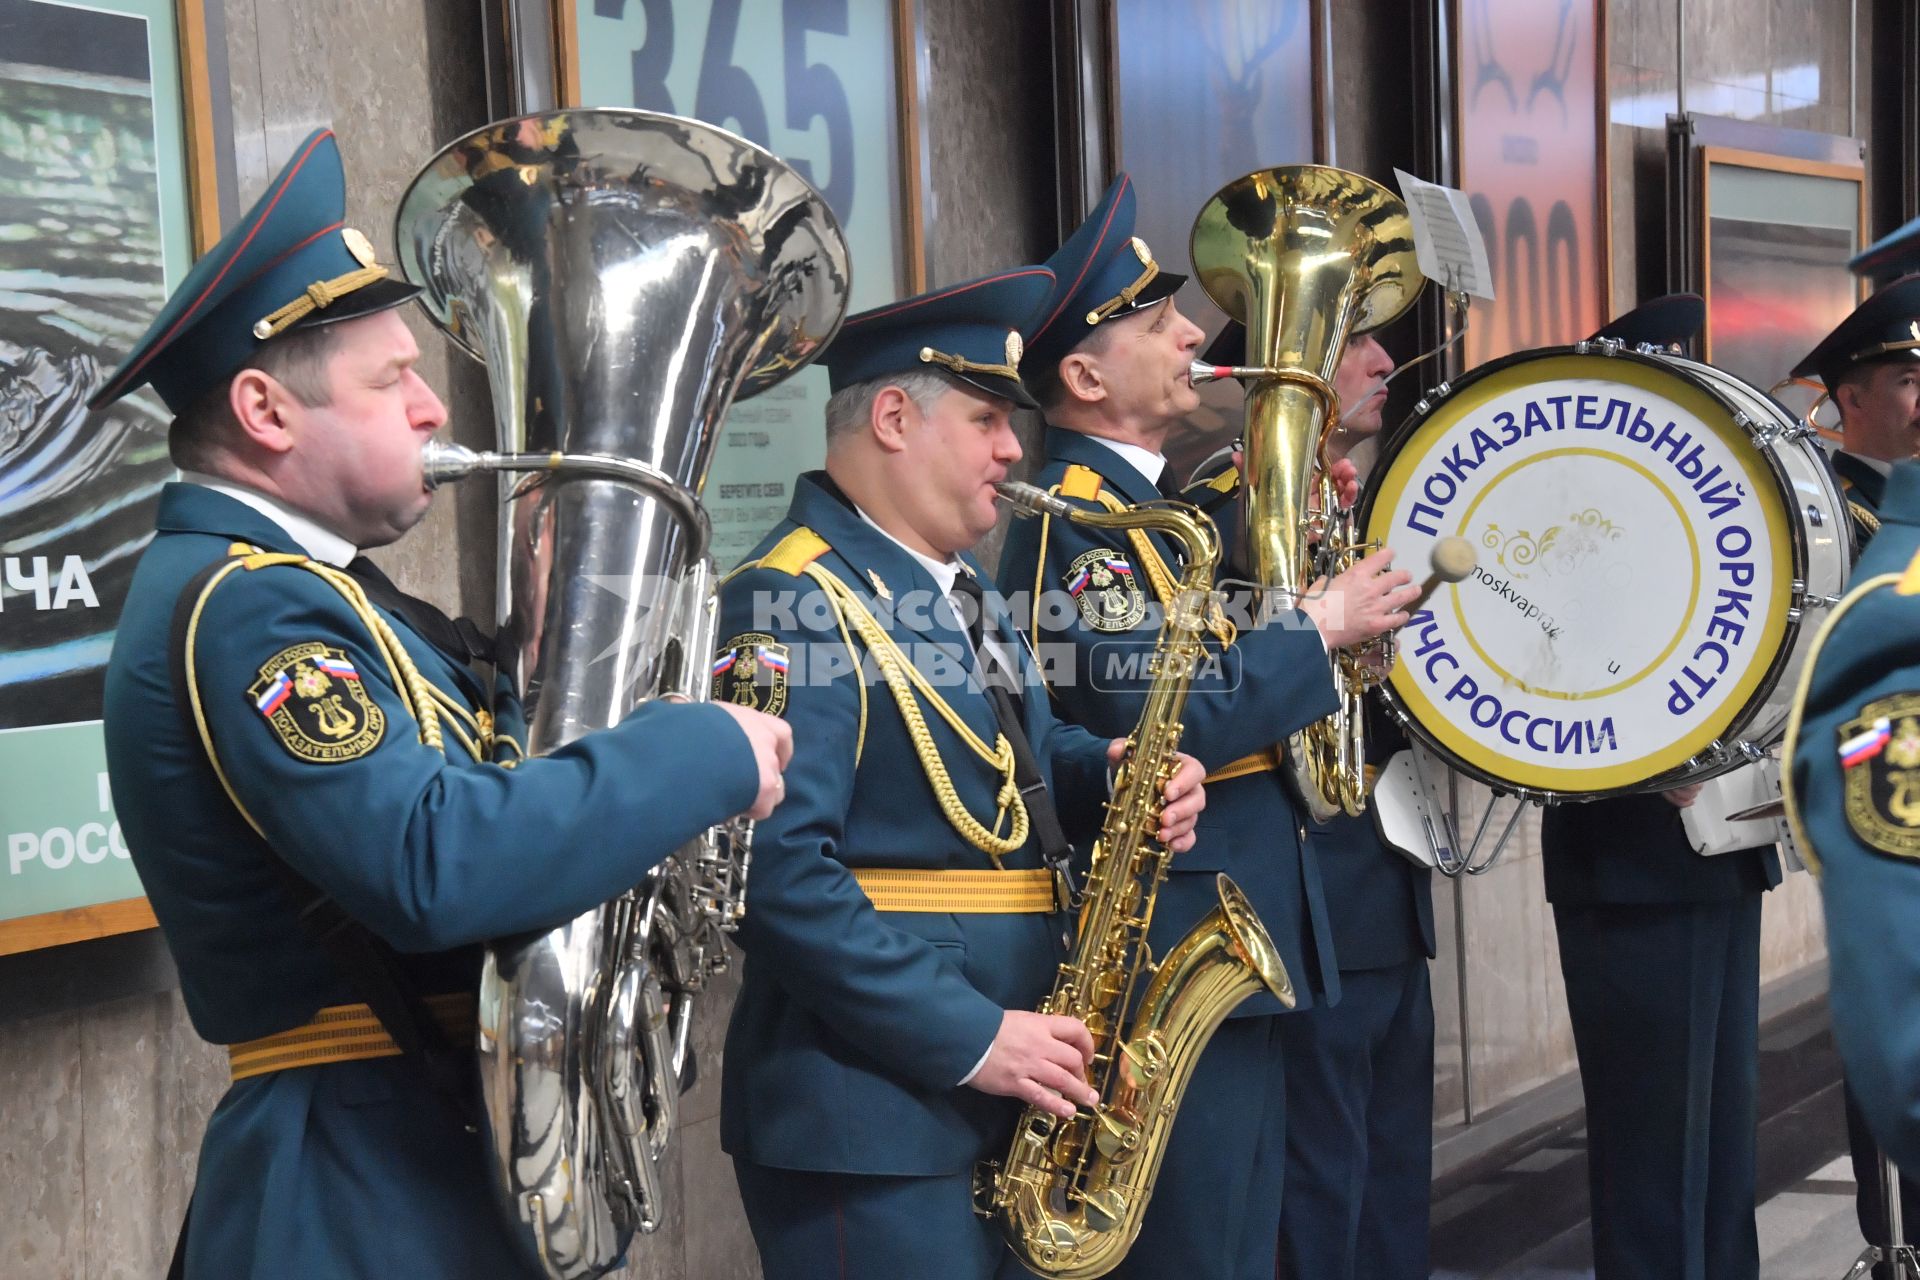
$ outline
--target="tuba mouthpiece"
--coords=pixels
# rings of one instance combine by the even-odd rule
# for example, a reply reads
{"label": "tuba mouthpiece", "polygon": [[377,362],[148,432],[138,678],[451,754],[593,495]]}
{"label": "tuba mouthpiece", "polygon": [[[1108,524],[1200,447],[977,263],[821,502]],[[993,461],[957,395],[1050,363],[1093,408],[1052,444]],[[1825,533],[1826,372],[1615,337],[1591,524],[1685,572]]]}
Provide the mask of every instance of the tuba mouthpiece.
{"label": "tuba mouthpiece", "polygon": [[431,490],[466,478],[484,466],[485,455],[460,445],[431,438],[421,447],[423,482],[426,489]]}

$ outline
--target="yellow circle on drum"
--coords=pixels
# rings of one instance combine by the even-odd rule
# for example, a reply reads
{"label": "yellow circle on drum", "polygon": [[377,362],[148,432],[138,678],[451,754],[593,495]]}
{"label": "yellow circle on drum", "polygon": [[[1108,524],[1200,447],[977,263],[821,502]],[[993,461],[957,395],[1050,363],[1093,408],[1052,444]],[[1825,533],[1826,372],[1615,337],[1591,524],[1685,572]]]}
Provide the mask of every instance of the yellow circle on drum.
{"label": "yellow circle on drum", "polygon": [[[1769,462],[1727,405],[1689,377],[1652,359],[1559,352],[1517,359],[1469,377],[1398,439],[1376,471],[1377,492],[1369,509],[1366,534],[1369,541],[1393,546],[1395,526],[1419,496],[1408,489],[1448,447],[1462,444],[1476,427],[1490,438],[1502,429],[1471,420],[1493,401],[1519,392],[1552,390],[1546,384],[1579,383],[1578,393],[1604,396],[1607,386],[1637,390],[1695,418],[1731,455],[1729,478],[1743,485],[1760,512],[1766,545],[1751,548],[1769,565],[1771,579],[1766,597],[1751,602],[1755,615],[1745,628],[1753,643],[1742,648],[1753,656],[1714,707],[1684,732],[1626,759],[1589,767],[1543,765],[1506,752],[1468,732],[1440,709],[1409,670],[1418,633],[1411,631],[1389,683],[1426,737],[1467,769],[1507,784],[1547,793],[1586,794],[1623,790],[1684,764],[1722,738],[1763,693],[1789,626],[1793,600],[1794,546],[1783,488]],[[1700,604],[1701,548],[1690,536],[1694,585],[1684,617],[1692,624]],[[1468,519],[1478,499],[1455,521],[1438,533],[1468,536]],[[1641,680],[1671,657],[1678,643],[1664,646],[1661,659],[1641,669]],[[1492,673],[1512,679],[1489,659],[1478,643],[1468,642]],[[1449,593],[1453,616],[1460,618],[1458,584]],[[1419,578],[1426,567],[1401,563]],[[1550,690],[1533,690],[1536,695],[1567,698]],[[1632,681],[1624,681],[1605,691],[1617,693]],[[1490,692],[1520,691],[1517,683]]]}
{"label": "yellow circle on drum", "polygon": [[1653,472],[1639,463],[1604,450],[1588,448],[1568,448],[1549,451],[1517,462],[1492,479],[1461,515],[1460,530],[1468,529],[1479,506],[1504,482],[1539,463],[1570,457],[1591,457],[1620,465],[1644,479],[1667,501],[1687,542],[1691,569],[1687,601],[1680,613],[1680,625],[1656,656],[1624,679],[1598,689],[1584,692],[1557,690],[1531,684],[1496,661],[1475,636],[1460,603],[1460,583],[1449,585],[1463,636],[1476,655],[1510,686],[1541,696],[1572,701],[1603,697],[1633,685],[1668,659],[1684,637],[1699,598],[1700,578],[1698,541],[1677,497]]}

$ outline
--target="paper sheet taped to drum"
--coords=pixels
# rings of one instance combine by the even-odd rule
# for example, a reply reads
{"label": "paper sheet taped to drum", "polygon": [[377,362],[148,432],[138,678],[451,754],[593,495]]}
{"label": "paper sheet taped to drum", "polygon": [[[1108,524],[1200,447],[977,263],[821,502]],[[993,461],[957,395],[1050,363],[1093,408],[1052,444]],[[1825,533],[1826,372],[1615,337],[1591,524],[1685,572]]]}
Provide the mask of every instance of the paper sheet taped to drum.
{"label": "paper sheet taped to drum", "polygon": [[1480,562],[1463,582],[1440,589],[1405,628],[1390,690],[1425,737],[1460,769],[1489,781],[1553,794],[1590,795],[1626,790],[1726,745],[1777,738],[1786,710],[1773,691],[1792,666],[1798,635],[1796,577],[1818,590],[1837,589],[1845,574],[1845,548],[1832,516],[1839,503],[1810,443],[1776,437],[1793,419],[1758,391],[1708,366],[1656,356],[1557,349],[1511,356],[1476,371],[1404,424],[1385,449],[1366,517],[1368,537],[1392,546],[1401,565],[1423,565],[1442,536],[1463,536],[1477,548]]}

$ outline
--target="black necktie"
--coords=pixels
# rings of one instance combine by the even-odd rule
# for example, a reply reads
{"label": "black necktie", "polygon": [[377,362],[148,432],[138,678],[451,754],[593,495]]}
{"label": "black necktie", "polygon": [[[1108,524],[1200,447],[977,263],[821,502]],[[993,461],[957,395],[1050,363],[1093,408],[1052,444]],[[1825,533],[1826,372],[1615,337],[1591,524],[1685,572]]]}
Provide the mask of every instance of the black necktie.
{"label": "black necktie", "polygon": [[1017,710],[1019,706],[1019,680],[1017,671],[1004,668],[1000,646],[986,644],[986,607],[983,590],[977,580],[963,570],[956,577],[952,592],[961,599],[955,603],[966,628],[976,661],[976,670],[983,686],[1007,698],[1010,706]]}
{"label": "black necktie", "polygon": [[1171,500],[1181,500],[1185,489],[1175,480],[1171,463],[1165,463],[1155,486],[1162,497]]}

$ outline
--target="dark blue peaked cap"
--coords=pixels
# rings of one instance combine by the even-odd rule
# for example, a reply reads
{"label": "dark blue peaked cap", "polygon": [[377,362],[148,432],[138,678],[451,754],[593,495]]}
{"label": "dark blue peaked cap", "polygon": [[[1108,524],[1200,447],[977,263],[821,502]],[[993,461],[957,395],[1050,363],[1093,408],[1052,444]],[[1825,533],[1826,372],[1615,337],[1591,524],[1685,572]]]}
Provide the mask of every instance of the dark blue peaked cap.
{"label": "dark blue peaked cap", "polygon": [[1052,366],[1076,348],[1101,323],[1155,303],[1175,293],[1187,278],[1183,275],[1161,271],[1145,243],[1133,235],[1136,203],[1131,177],[1123,172],[1112,183],[1087,219],[1046,263],[1057,280],[1029,341],[1026,362],[1031,367]]}
{"label": "dark blue peaked cap", "polygon": [[1884,284],[1920,269],[1920,218],[1915,218],[1850,259],[1848,266],[1855,274],[1867,277],[1877,284]]}
{"label": "dark blue peaked cap", "polygon": [[1654,298],[1621,315],[1594,333],[1590,340],[1608,339],[1621,342],[1630,347],[1646,345],[1662,348],[1684,345],[1700,331],[1706,321],[1706,306],[1702,297],[1692,293],[1675,293]]}
{"label": "dark blue peaked cap", "polygon": [[1054,284],[1054,274],[1044,266],[1025,266],[929,292],[849,317],[819,360],[827,368],[832,392],[879,377],[916,371],[941,370],[993,395],[1030,407],[1037,407],[1017,376],[1023,345],[1022,332]]}
{"label": "dark blue peaked cap", "polygon": [[1794,377],[1818,376],[1832,392],[1837,382],[1850,368],[1883,360],[1920,357],[1920,274],[1902,277],[1873,293],[1830,333],[1791,371]]}
{"label": "dark blue peaked cap", "polygon": [[107,383],[88,401],[90,409],[102,407],[149,383],[176,415],[249,363],[269,340],[287,331],[365,315],[401,304],[419,293],[417,287],[393,278],[375,261],[371,245],[361,233],[345,225],[345,180],[340,154],[330,129],[311,133],[245,216],[191,269],[152,324]]}

